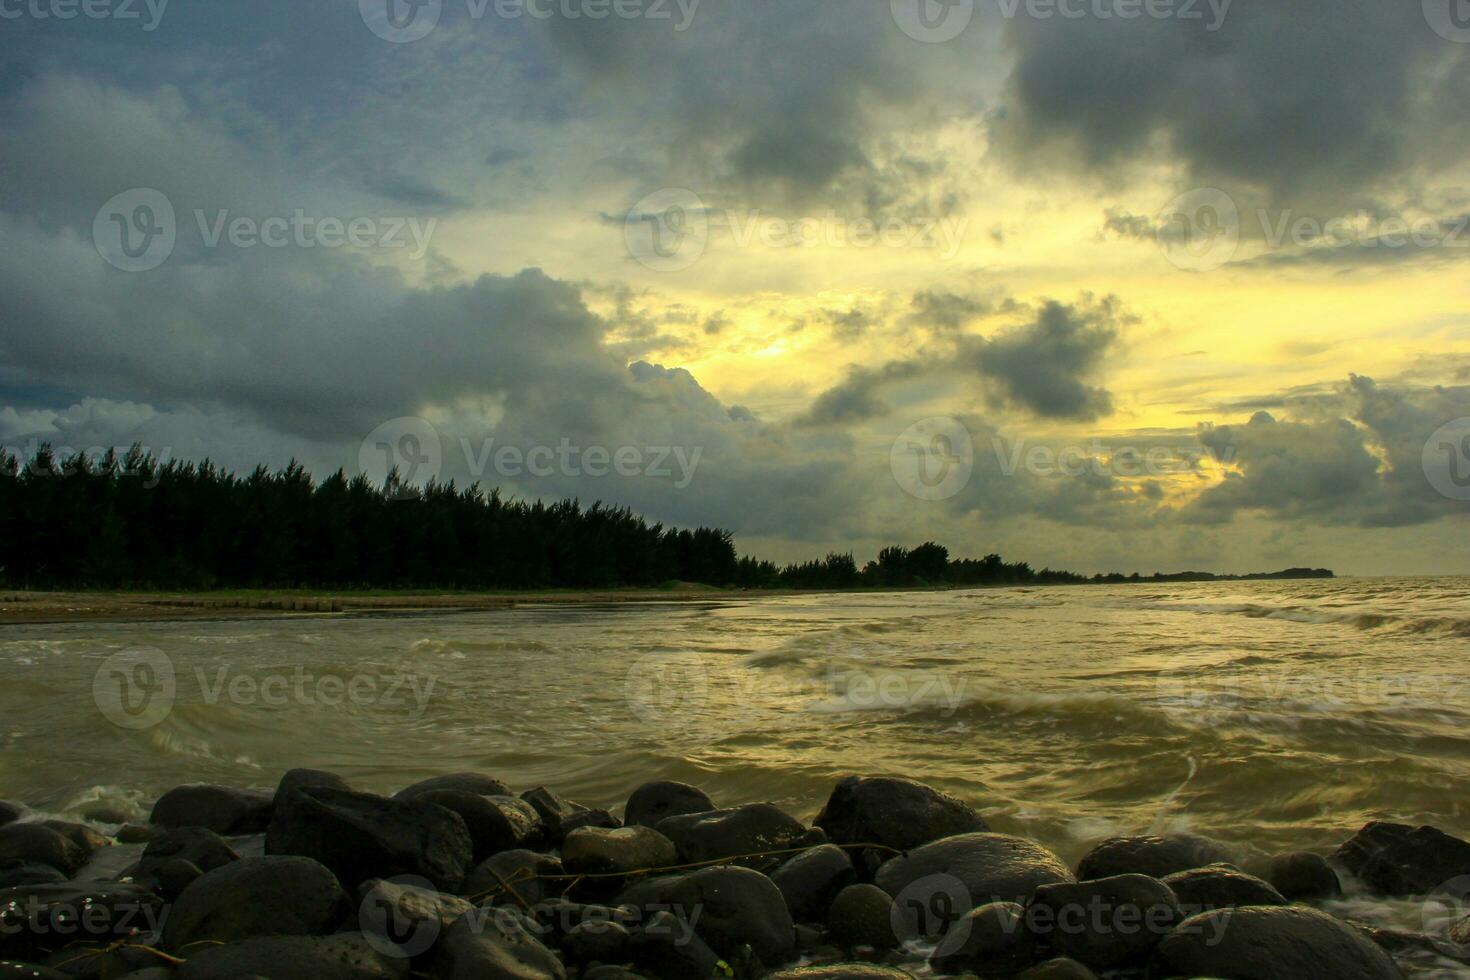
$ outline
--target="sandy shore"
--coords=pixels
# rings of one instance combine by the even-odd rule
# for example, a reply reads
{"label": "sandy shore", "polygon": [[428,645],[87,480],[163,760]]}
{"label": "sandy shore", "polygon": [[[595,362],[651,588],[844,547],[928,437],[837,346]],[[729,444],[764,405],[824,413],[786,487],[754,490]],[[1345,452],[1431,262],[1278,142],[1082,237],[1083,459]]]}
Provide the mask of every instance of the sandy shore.
{"label": "sandy shore", "polygon": [[681,602],[784,594],[771,591],[724,590],[690,584],[658,589],[470,593],[241,591],[184,593],[0,591],[0,625],[42,624],[93,621],[166,621],[200,619],[238,619],[289,616],[334,616],[424,612],[456,612],[544,604],[588,604],[648,602]]}

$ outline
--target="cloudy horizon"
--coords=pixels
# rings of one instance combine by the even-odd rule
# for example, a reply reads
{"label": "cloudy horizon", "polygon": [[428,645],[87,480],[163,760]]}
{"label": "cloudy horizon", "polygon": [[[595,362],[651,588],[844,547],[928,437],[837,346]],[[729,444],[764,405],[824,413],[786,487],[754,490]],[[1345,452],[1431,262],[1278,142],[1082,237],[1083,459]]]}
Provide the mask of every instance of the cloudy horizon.
{"label": "cloudy horizon", "polygon": [[183,0],[0,0],[0,447],[129,447],[246,470],[298,459],[316,474],[399,471],[500,487],[512,496],[613,501],[666,524],[728,527],[742,552],[783,560],[924,541],[1079,571],[1260,571],[1309,564],[1348,574],[1470,574],[1470,154],[1470,11],[1463,0],[1302,0],[863,0],[272,0],[204,5]]}

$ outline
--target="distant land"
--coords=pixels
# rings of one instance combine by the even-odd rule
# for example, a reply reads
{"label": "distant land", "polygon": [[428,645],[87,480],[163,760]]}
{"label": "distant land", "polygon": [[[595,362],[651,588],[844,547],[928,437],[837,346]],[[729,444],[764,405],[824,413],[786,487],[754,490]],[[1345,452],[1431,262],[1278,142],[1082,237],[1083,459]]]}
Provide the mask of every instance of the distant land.
{"label": "distant land", "polygon": [[733,590],[822,590],[1330,578],[1329,569],[1297,568],[1241,576],[1199,572],[1087,575],[1004,560],[1000,555],[954,559],[944,545],[890,546],[860,567],[850,552],[783,566],[737,553],[732,532],[718,528],[676,529],[649,522],[626,508],[595,503],[507,500],[496,490],[433,482],[421,488],[407,487],[392,473],[382,486],[339,471],[317,482],[297,462],[273,472],[259,466],[244,478],[207,462],[159,461],[139,448],[95,460],[81,454],[59,460],[44,446],[28,461],[0,454],[0,588],[28,591],[208,592],[222,590],[509,592],[662,589],[670,582]]}

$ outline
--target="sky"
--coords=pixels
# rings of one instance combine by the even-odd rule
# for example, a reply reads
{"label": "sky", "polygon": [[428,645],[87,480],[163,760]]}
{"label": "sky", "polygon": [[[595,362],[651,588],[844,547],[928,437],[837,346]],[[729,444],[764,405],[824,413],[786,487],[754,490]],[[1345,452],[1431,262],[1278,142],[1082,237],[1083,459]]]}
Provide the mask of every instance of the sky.
{"label": "sky", "polygon": [[728,527],[742,550],[781,561],[937,539],[961,556],[989,554],[1082,571],[1255,571],[1310,564],[1363,575],[1470,573],[1470,48],[1470,0],[327,0],[0,0],[0,445],[23,456],[42,443],[87,453],[139,443],[165,458],[209,459],[238,470],[299,460],[321,477],[337,470],[497,486],[512,497],[614,501],[670,525]]}

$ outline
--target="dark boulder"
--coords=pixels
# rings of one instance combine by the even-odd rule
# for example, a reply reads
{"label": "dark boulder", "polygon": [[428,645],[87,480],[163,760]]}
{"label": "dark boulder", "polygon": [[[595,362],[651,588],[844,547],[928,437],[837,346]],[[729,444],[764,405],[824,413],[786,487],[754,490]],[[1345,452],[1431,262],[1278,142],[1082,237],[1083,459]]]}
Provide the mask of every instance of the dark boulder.
{"label": "dark boulder", "polygon": [[985,975],[996,974],[1010,975],[1031,966],[1036,957],[1036,936],[1025,928],[1023,907],[1015,903],[988,903],[972,910],[950,928],[931,958],[931,964],[939,974],[985,971]]}
{"label": "dark boulder", "polygon": [[122,825],[134,819],[140,815],[134,807],[99,800],[89,805],[82,812],[83,819],[99,824],[114,825]]}
{"label": "dark boulder", "polygon": [[338,775],[327,771],[303,768],[288,770],[279,782],[273,798],[277,804],[296,790],[307,787],[320,787],[345,790],[351,789],[344,779]]}
{"label": "dark boulder", "polygon": [[[558,843],[574,830],[585,828],[618,829],[624,824],[606,809],[598,808],[590,809],[584,808],[563,819],[556,830],[556,842]],[[549,833],[548,840],[552,839]]]}
{"label": "dark boulder", "polygon": [[434,804],[458,814],[463,820],[473,843],[473,862],[478,863],[502,851],[517,849],[535,849],[542,844],[544,836],[542,824],[533,806],[511,796],[486,796],[457,790],[433,789],[414,794],[410,799],[416,804]]}
{"label": "dark boulder", "polygon": [[284,936],[260,937],[226,945],[203,948],[191,955],[178,972],[178,980],[238,980],[253,977],[275,980],[393,980],[406,974],[407,963],[381,953],[361,934],[346,933],[328,936]]}
{"label": "dark boulder", "polygon": [[1097,980],[1097,975],[1083,964],[1071,959],[1063,957],[1052,959],[1036,965],[1017,975],[1016,980]]}
{"label": "dark boulder", "polygon": [[173,906],[163,930],[163,947],[179,953],[198,943],[227,943],[260,936],[297,936],[326,934],[336,926],[348,907],[345,892],[332,872],[316,861],[305,857],[274,856],[242,859],[206,873],[186,887]]}
{"label": "dark boulder", "polygon": [[791,858],[770,875],[772,880],[781,892],[795,921],[817,923],[825,921],[833,899],[842,889],[856,881],[856,872],[852,861],[843,849],[832,843],[811,848]]}
{"label": "dark boulder", "polygon": [[1025,916],[1028,929],[1053,950],[1097,970],[1106,971],[1141,965],[1161,940],[1183,919],[1175,894],[1157,879],[1137,874],[1128,874],[1102,879],[1039,886]]}
{"label": "dark boulder", "polygon": [[564,874],[564,866],[556,857],[522,849],[500,852],[476,866],[465,880],[460,892],[476,904],[534,906],[563,891],[567,882],[553,879]]}
{"label": "dark boulder", "polygon": [[894,905],[892,896],[873,884],[855,884],[846,887],[834,898],[827,916],[828,936],[830,941],[846,950],[863,947],[885,950],[895,948],[901,940],[894,928]]}
{"label": "dark boulder", "polygon": [[68,876],[50,865],[15,858],[0,861],[0,890],[28,885],[55,884],[67,881]]}
{"label": "dark boulder", "polygon": [[1402,975],[1391,958],[1357,929],[1322,912],[1301,906],[1231,908],[1189,917],[1164,938],[1155,951],[1152,973],[1161,977],[1209,977],[1224,980],[1402,980]]}
{"label": "dark boulder", "polygon": [[[769,852],[787,850],[807,844],[821,843],[820,831],[815,838],[811,830],[772,804],[762,803],[726,809],[668,817],[657,824],[657,831],[675,844],[680,861],[694,863],[740,856],[740,864],[755,865],[770,860],[761,856]],[[784,859],[785,855],[776,855],[777,859]]]}
{"label": "dark boulder", "polygon": [[895,968],[872,964],[843,963],[816,966],[800,967],[769,974],[765,980],[911,980],[911,974]]}
{"label": "dark boulder", "polygon": [[0,961],[0,980],[72,980],[71,975],[41,965],[11,961]]}
{"label": "dark boulder", "polygon": [[566,972],[559,959],[516,917],[502,909],[491,915],[469,914],[452,924],[441,936],[435,949],[432,976],[441,980],[564,980]]}
{"label": "dark boulder", "polygon": [[163,900],[153,892],[132,884],[98,881],[94,882],[23,886],[0,891],[0,958],[29,960],[71,945],[80,934],[95,942],[110,942],[132,936],[134,932],[149,933],[160,927],[165,912]]}
{"label": "dark boulder", "polygon": [[1139,874],[1160,878],[1181,871],[1222,863],[1231,863],[1235,857],[1225,844],[1206,837],[1190,834],[1173,834],[1162,836],[1117,837],[1098,843],[1080,862],[1077,872],[1079,880],[1099,879],[1124,874]]}
{"label": "dark boulder", "polygon": [[1207,867],[1178,872],[1160,880],[1173,891],[1182,910],[1188,915],[1228,907],[1285,905],[1289,902],[1268,882],[1243,872],[1231,865],[1216,865]]}
{"label": "dark boulder", "polygon": [[886,777],[848,777],[838,783],[814,823],[825,831],[830,840],[839,844],[878,844],[904,852],[942,838],[988,830],[986,823],[974,809],[959,799],[912,780]]}
{"label": "dark boulder", "polygon": [[1414,827],[1401,824],[1374,822],[1367,825],[1338,849],[1334,858],[1373,891],[1392,896],[1419,895],[1429,893],[1448,880],[1470,875],[1470,843],[1428,826]]}
{"label": "dark boulder", "polygon": [[947,887],[962,890],[968,909],[993,902],[1014,902],[1025,905],[1039,886],[1074,881],[1073,876],[1061,859],[1042,846],[1027,839],[992,833],[974,833],[941,839],[885,862],[879,869],[874,882],[894,897],[900,897],[906,889],[934,876],[947,876],[953,880]]}
{"label": "dark boulder", "polygon": [[0,828],[18,820],[26,813],[26,809],[20,805],[4,801],[0,801]]}
{"label": "dark boulder", "polygon": [[1281,895],[1290,901],[1327,899],[1338,897],[1343,893],[1339,876],[1324,857],[1310,852],[1292,852],[1274,856],[1269,863],[1266,878]]}
{"label": "dark boulder", "polygon": [[715,810],[714,802],[702,791],[687,784],[669,781],[659,781],[642,785],[633,792],[626,805],[623,821],[625,825],[640,825],[654,827],[662,820],[672,816]]}
{"label": "dark boulder", "polygon": [[50,866],[69,877],[77,872],[86,862],[87,852],[71,840],[50,828],[38,823],[20,822],[0,827],[0,861],[14,860]]}
{"label": "dark boulder", "polygon": [[660,911],[670,911],[683,922],[688,923],[717,952],[727,958],[738,955],[740,946],[749,944],[761,962],[771,967],[789,961],[795,950],[794,924],[780,892],[768,877],[750,869],[734,866],[717,866],[689,873],[642,880],[619,895],[616,903],[635,907],[646,917]]}
{"label": "dark boulder", "polygon": [[404,879],[393,881],[379,879],[364,883],[358,892],[357,924],[363,934],[369,937],[379,951],[398,958],[412,959],[429,953],[439,938],[451,924],[474,908],[472,902],[428,888],[424,879]]}
{"label": "dark boulder", "polygon": [[587,921],[573,927],[561,938],[560,949],[571,963],[581,965],[592,963],[620,963],[630,961],[632,954],[632,932],[620,923],[609,921],[599,922]]}
{"label": "dark boulder", "polygon": [[172,903],[195,881],[205,874],[198,866],[181,858],[169,858],[151,865],[148,873],[135,875],[135,879],[137,883],[154,891],[168,901]]}
{"label": "dark boulder", "polygon": [[566,871],[575,874],[626,874],[671,866],[678,862],[679,855],[673,842],[662,833],[644,826],[631,826],[615,829],[586,827],[575,830],[568,835],[562,845],[561,858]]}
{"label": "dark boulder", "polygon": [[207,872],[241,859],[234,848],[213,831],[195,827],[184,827],[168,830],[151,840],[145,847],[134,874],[139,877],[150,875],[157,867],[168,861],[183,860],[195,866],[202,872]]}
{"label": "dark boulder", "polygon": [[443,891],[457,891],[473,861],[472,840],[461,816],[433,803],[388,799],[370,794],[319,787],[307,787],[292,792],[277,808],[266,837],[266,854],[311,857],[328,867],[345,887],[354,890],[371,878],[418,875]]}
{"label": "dark boulder", "polygon": [[449,790],[487,796],[512,796],[510,789],[502,781],[477,773],[463,772],[441,775],[425,779],[400,790],[393,798],[401,800],[410,800],[426,792],[441,790]]}
{"label": "dark boulder", "polygon": [[41,820],[41,825],[53,830],[78,846],[89,857],[95,852],[112,844],[111,840],[86,824],[54,819]]}
{"label": "dark boulder", "polygon": [[719,957],[703,939],[691,929],[687,921],[667,911],[661,911],[652,915],[642,927],[634,931],[630,942],[629,953],[632,961],[639,971],[660,980],[688,980],[692,978],[707,978],[717,975]]}
{"label": "dark boulder", "polygon": [[150,819],[151,823],[168,828],[185,827],[202,827],[223,835],[241,835],[263,832],[270,822],[273,808],[273,795],[266,793],[206,784],[191,784],[177,787],[167,792],[155,803]]}

